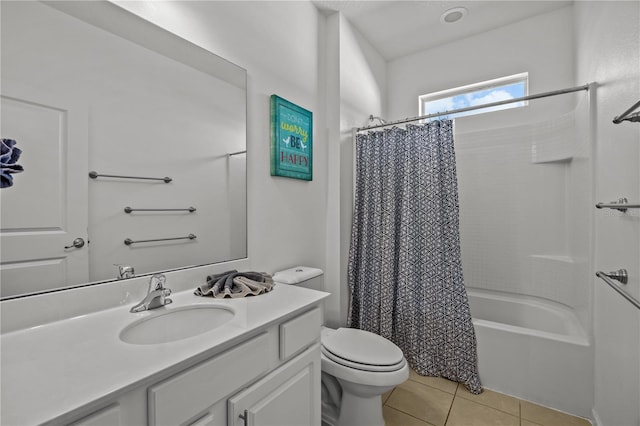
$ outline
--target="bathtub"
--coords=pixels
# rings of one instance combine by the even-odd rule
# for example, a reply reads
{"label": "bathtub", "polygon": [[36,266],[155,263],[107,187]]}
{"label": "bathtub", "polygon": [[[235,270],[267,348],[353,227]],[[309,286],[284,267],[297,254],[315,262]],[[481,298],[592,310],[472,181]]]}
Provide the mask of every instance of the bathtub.
{"label": "bathtub", "polygon": [[483,387],[583,417],[590,417],[593,398],[593,353],[587,334],[571,308],[545,299],[472,288],[466,288],[478,344],[479,374]]}

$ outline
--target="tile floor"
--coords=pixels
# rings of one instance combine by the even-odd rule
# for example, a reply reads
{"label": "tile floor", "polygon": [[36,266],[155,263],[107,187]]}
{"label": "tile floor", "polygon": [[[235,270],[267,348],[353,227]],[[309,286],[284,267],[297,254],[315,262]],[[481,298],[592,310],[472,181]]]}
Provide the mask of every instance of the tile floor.
{"label": "tile floor", "polygon": [[488,390],[479,395],[470,394],[463,386],[443,378],[423,377],[411,371],[410,379],[383,396],[383,414],[387,426],[587,426],[592,425],[588,420],[576,417],[509,396]]}

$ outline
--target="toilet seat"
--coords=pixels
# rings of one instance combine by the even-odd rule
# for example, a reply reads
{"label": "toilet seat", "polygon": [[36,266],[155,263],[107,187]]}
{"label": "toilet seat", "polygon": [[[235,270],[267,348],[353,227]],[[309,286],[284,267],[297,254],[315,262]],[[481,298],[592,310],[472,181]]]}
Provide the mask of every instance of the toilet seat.
{"label": "toilet seat", "polygon": [[394,344],[388,340],[376,334],[362,330],[347,328],[340,328],[331,333],[322,335],[322,345],[321,350],[325,357],[343,366],[365,371],[378,372],[389,372],[396,371],[402,368],[406,362],[401,350]]}
{"label": "toilet seat", "polygon": [[338,364],[342,365],[346,367],[353,368],[358,370],[374,372],[390,372],[395,371],[401,369],[404,365],[406,361],[403,359],[399,362],[395,364],[389,365],[375,365],[359,363],[352,360],[347,359],[340,357],[333,353],[323,346],[321,346],[321,352],[325,357]]}

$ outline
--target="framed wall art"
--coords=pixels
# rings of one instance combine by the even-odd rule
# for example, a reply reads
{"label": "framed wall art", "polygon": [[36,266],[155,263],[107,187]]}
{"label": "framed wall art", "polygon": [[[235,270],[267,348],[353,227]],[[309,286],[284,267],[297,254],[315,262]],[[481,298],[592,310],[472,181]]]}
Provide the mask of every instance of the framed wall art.
{"label": "framed wall art", "polygon": [[276,95],[272,95],[270,99],[271,123],[271,175],[311,181],[313,160],[312,156],[313,148],[313,117],[312,112],[296,105]]}

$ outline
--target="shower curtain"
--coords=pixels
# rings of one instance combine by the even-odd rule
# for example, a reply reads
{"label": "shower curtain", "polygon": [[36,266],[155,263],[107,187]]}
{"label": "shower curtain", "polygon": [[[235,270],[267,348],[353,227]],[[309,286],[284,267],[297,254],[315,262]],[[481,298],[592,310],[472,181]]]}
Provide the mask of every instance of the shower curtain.
{"label": "shower curtain", "polygon": [[438,376],[462,383],[474,394],[482,391],[477,369],[476,339],[463,280],[460,250],[457,184],[452,120],[443,120],[421,125],[408,125],[406,129],[393,128],[356,136],[356,179],[355,202],[348,270],[348,279],[351,299],[347,326],[376,333],[392,341],[401,348],[411,367],[421,375]]}

